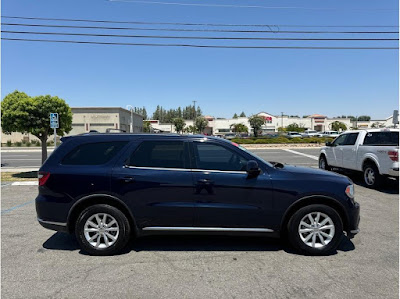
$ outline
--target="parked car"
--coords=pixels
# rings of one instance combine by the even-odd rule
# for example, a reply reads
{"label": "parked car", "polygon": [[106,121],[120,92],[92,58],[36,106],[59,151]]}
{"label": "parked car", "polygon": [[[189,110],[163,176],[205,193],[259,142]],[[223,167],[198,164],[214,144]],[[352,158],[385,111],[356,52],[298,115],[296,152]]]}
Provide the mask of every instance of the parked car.
{"label": "parked car", "polygon": [[294,137],[299,138],[300,138],[303,136],[298,132],[288,132],[286,135],[287,138],[291,139],[292,138],[296,138]]}
{"label": "parked car", "polygon": [[335,138],[339,136],[341,134],[337,131],[326,131],[319,133],[314,137],[328,137]]}
{"label": "parked car", "polygon": [[52,153],[39,170],[39,194],[36,199],[37,220],[43,227],[76,235],[77,240],[82,249],[92,255],[108,255],[117,253],[124,248],[132,236],[138,237],[153,234],[192,234],[196,233],[219,234],[245,234],[276,237],[287,236],[292,245],[303,253],[321,255],[334,252],[341,240],[344,230],[350,239],[358,232],[359,214],[359,204],[355,201],[353,183],[345,176],[317,169],[291,166],[275,162],[267,162],[236,144],[220,138],[195,135],[118,134],[86,134],[62,138],[62,144]]}
{"label": "parked car", "polygon": [[307,130],[303,132],[302,137],[305,138],[314,137],[319,134],[318,133],[316,130],[315,130]]}
{"label": "parked car", "polygon": [[377,188],[381,184],[383,176],[390,176],[398,179],[399,175],[399,164],[398,160],[399,144],[399,130],[393,129],[371,129],[367,130],[362,130],[345,132],[335,139],[332,143],[328,142],[321,150],[319,160],[319,168],[329,170],[333,167],[352,170],[363,172],[364,181],[367,186],[373,188]]}
{"label": "parked car", "polygon": [[228,133],[224,135],[224,138],[229,140],[232,139],[237,138],[236,134],[234,133]]}

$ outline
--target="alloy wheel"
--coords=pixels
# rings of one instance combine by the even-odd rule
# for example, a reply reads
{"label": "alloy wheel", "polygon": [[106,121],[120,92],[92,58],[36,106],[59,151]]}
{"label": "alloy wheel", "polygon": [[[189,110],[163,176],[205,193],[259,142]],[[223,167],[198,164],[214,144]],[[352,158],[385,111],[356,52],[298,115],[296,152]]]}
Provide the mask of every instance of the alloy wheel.
{"label": "alloy wheel", "polygon": [[97,249],[104,249],[109,247],[113,245],[117,241],[119,234],[119,227],[118,223],[114,217],[106,213],[96,213],[87,219],[84,226],[84,235],[87,242],[93,247]]}
{"label": "alloy wheel", "polygon": [[371,167],[367,167],[364,171],[364,179],[366,184],[370,186],[374,185],[375,181],[375,172]]}
{"label": "alloy wheel", "polygon": [[325,246],[331,242],[335,234],[335,226],[332,219],[327,215],[321,212],[312,212],[305,215],[300,222],[298,229],[298,232],[301,239],[307,246],[314,248],[321,248]]}

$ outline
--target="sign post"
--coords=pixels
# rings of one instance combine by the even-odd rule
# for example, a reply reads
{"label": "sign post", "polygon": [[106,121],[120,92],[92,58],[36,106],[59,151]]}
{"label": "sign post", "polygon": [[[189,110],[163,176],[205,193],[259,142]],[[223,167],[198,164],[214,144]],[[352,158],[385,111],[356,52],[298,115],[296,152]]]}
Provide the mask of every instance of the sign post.
{"label": "sign post", "polygon": [[398,115],[399,117],[399,112],[398,110],[394,110],[393,115],[393,122],[395,129],[396,127],[396,125],[399,124],[399,120]]}
{"label": "sign post", "polygon": [[57,140],[57,136],[56,129],[59,128],[59,120],[58,113],[50,113],[50,127],[54,129],[54,143],[55,149],[57,146],[56,142]]}

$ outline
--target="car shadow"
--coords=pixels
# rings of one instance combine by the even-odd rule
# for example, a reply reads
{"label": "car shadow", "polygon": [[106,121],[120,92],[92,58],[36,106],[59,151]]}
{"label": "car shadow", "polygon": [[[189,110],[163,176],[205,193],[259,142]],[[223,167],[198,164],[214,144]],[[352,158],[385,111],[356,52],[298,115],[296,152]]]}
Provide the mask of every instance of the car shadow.
{"label": "car shadow", "polygon": [[[283,251],[290,254],[302,255],[296,251],[284,240],[276,238],[254,237],[235,236],[197,235],[188,236],[182,235],[171,235],[169,236],[147,236],[135,239],[129,243],[123,251],[118,254],[119,255],[130,253],[132,251],[136,252],[149,251],[240,251]],[[44,249],[53,250],[72,251],[79,250],[79,254],[88,255],[80,249],[79,245],[74,236],[66,233],[57,232],[42,244]],[[356,246],[344,235],[337,250],[345,252],[354,250]],[[43,249],[39,249],[38,252],[43,252]],[[337,254],[337,251],[331,254],[332,255]]]}
{"label": "car shadow", "polygon": [[[398,181],[392,178],[384,178],[382,184],[382,186],[378,189],[376,190],[378,191],[389,194],[399,194],[399,185]],[[368,188],[364,181],[362,173],[343,170],[339,170],[335,169],[333,171],[339,174],[342,174],[347,176],[352,179],[352,180],[355,184],[363,187]]]}

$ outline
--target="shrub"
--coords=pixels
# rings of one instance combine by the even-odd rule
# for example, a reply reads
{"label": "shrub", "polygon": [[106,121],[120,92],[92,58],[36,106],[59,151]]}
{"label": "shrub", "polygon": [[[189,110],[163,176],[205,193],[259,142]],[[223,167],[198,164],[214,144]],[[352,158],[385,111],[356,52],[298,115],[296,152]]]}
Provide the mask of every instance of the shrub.
{"label": "shrub", "polygon": [[296,137],[294,138],[293,138],[289,141],[292,143],[304,143],[304,140],[302,138]]}
{"label": "shrub", "polygon": [[30,141],[29,143],[28,141],[26,144],[27,147],[30,147],[31,145]]}
{"label": "shrub", "polygon": [[8,140],[6,144],[7,144],[8,147],[11,147],[12,145],[12,144],[11,140]]}
{"label": "shrub", "polygon": [[22,146],[22,142],[17,142],[15,144],[17,147],[21,147]]}

